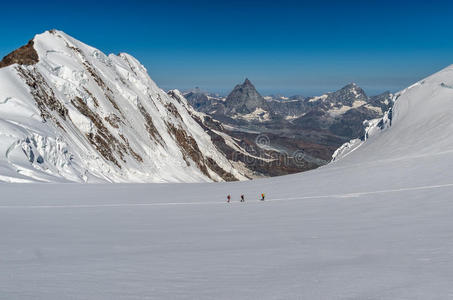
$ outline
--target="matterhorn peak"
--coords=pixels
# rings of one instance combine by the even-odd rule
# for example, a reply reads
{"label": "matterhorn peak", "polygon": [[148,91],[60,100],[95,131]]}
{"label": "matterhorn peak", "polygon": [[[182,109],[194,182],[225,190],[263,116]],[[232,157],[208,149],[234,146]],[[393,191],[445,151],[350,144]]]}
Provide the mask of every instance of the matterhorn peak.
{"label": "matterhorn peak", "polygon": [[243,85],[252,85],[253,87],[253,84],[251,82],[248,78],[245,78]]}
{"label": "matterhorn peak", "polygon": [[226,112],[229,114],[234,114],[238,113],[243,114],[248,114],[253,112],[259,108],[266,110],[267,108],[267,104],[263,97],[259,94],[255,87],[247,77],[243,83],[236,85],[232,92],[227,96],[226,101],[227,105]]}

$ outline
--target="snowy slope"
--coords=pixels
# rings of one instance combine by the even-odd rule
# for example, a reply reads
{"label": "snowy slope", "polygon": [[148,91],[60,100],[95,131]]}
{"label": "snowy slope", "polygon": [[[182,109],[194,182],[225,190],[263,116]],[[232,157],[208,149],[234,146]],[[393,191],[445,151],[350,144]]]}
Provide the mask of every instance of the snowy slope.
{"label": "snowy slope", "polygon": [[[368,140],[348,155],[324,167],[300,174],[244,182],[222,183],[115,185],[51,185],[23,185],[3,184],[0,205],[0,292],[7,299],[252,299],[450,299],[453,294],[453,217],[453,88],[453,65],[397,94],[391,122],[370,128]],[[256,201],[262,191],[268,196],[265,202]],[[233,204],[224,203],[227,193],[233,196]],[[243,205],[237,201],[242,192],[247,198]]]}
{"label": "snowy slope", "polygon": [[453,83],[453,66],[450,66],[425,79],[418,82],[398,93],[394,97],[395,104],[392,110],[386,114],[382,120],[375,120],[367,130],[368,134],[367,141],[358,143],[362,149],[350,159],[345,158],[340,164],[347,164],[351,159],[355,161],[369,161],[387,159],[395,160],[440,155],[453,151],[453,139],[449,137],[453,131],[453,113],[452,109],[453,89],[448,86]]}
{"label": "snowy slope", "polygon": [[[179,182],[218,181],[236,179],[245,179],[215,147],[209,137],[191,116],[192,110],[183,97],[172,97],[159,88],[149,77],[146,70],[136,59],[125,53],[107,56],[98,50],[80,42],[60,31],[52,30],[36,36],[28,45],[11,54],[10,64],[0,69],[0,181],[13,182],[34,182],[39,181],[64,182],[68,181],[83,182]],[[37,53],[38,61],[29,60],[27,56],[36,57]]]}

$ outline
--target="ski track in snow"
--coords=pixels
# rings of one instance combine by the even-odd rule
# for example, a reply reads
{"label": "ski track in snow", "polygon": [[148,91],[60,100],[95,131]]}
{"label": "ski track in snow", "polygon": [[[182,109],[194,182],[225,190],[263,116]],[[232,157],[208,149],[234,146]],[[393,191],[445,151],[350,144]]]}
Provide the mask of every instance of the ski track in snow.
{"label": "ski track in snow", "polygon": [[[26,205],[28,206],[20,205],[0,205],[0,209],[34,209],[57,208],[101,208],[106,207],[106,208],[143,206],[147,207],[158,206],[180,206],[203,205],[223,205],[227,204],[226,201],[215,201],[211,202],[184,202],[150,203],[125,203],[109,204],[65,205]],[[267,202],[275,202],[292,201],[313,199],[336,198],[356,198],[362,196],[378,194],[395,193],[415,191],[424,190],[428,190],[453,187],[453,183],[448,184],[434,185],[415,187],[408,187],[396,189],[381,190],[364,192],[356,192],[339,194],[335,194],[312,196],[308,196],[285,198],[271,198],[263,201],[259,200],[246,200],[242,205],[245,203],[251,203],[253,204]],[[229,204],[235,203],[234,201]]]}
{"label": "ski track in snow", "polygon": [[[375,160],[371,160],[358,163],[349,163],[344,166],[335,166],[336,170],[342,169],[346,169],[355,168],[360,166],[371,165],[377,165],[381,164],[388,163],[403,161],[429,157],[440,156],[453,153],[453,149],[432,153],[427,153],[400,157],[384,159]],[[342,159],[346,157],[351,153],[360,148],[363,144],[363,143],[357,147],[349,153],[342,157]],[[330,167],[330,164],[319,167],[318,169],[325,169]],[[331,163],[337,163],[337,161]]]}
{"label": "ski track in snow", "polygon": [[0,104],[5,104],[9,102],[11,99],[12,101],[12,97],[6,97],[2,102],[1,100]]}

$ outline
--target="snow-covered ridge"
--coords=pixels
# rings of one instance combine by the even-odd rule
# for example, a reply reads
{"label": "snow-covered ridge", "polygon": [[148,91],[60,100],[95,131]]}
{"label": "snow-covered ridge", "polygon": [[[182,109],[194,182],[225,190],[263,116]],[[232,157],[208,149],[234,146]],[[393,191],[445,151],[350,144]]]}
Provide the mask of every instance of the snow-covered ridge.
{"label": "snow-covered ridge", "polygon": [[245,178],[213,144],[209,137],[192,117],[188,103],[177,91],[173,91],[174,98],[162,90],[152,81],[144,67],[133,57],[125,53],[106,55],[100,51],[79,41],[60,31],[52,30],[36,36],[28,45],[26,55],[35,51],[39,59],[23,61],[24,51],[14,51],[0,70],[0,181],[18,181],[133,182],[180,182],[219,181]]}
{"label": "snow-covered ridge", "polygon": [[264,122],[270,120],[270,117],[269,112],[261,108],[256,108],[254,111],[248,114],[237,114],[231,117],[234,119],[241,119],[249,121],[255,120],[260,122]]}
{"label": "snow-covered ridge", "polygon": [[[341,160],[360,147],[366,146],[367,150],[361,151],[362,157],[368,152],[380,159],[386,155],[374,148],[386,149],[388,158],[395,159],[413,154],[417,156],[432,155],[442,152],[453,151],[453,140],[449,137],[453,129],[453,114],[451,110],[453,91],[449,86],[453,85],[453,64],[428,77],[413,84],[407,88],[395,94],[392,99],[393,105],[381,118],[364,122],[365,135],[363,140],[356,139],[346,143],[334,153],[332,161]],[[372,160],[368,156],[366,160]]]}
{"label": "snow-covered ridge", "polygon": [[326,94],[322,94],[324,95],[314,97],[309,100],[308,102],[325,101],[323,100],[327,99],[328,95]]}

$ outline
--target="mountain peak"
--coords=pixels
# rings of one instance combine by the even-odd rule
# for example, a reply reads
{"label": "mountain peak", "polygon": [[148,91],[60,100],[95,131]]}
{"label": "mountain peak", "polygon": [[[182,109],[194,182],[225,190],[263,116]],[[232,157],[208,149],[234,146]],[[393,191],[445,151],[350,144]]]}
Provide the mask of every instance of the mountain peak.
{"label": "mountain peak", "polygon": [[362,97],[367,97],[366,94],[363,89],[356,84],[357,83],[352,82],[343,87],[339,90],[333,93],[353,93],[357,97],[364,96]]}
{"label": "mountain peak", "polygon": [[245,78],[245,80],[243,84],[244,85],[249,85],[253,86],[253,84],[251,82],[248,78]]}
{"label": "mountain peak", "polygon": [[204,92],[200,87],[196,86],[195,88],[190,91],[190,92],[194,93],[198,93],[196,94],[200,93],[204,93]]}
{"label": "mountain peak", "polygon": [[[40,34],[35,35],[27,44],[13,51],[4,57],[0,62],[0,68],[6,67],[14,64],[23,65],[34,65],[38,63],[40,58],[39,53],[40,53],[40,49],[39,45],[43,43],[48,43],[53,45],[55,38],[61,38],[64,36],[70,38],[68,35],[61,31],[55,29],[51,29],[44,32]],[[53,41],[49,43],[49,37]]]}
{"label": "mountain peak", "polygon": [[177,90],[167,94],[154,83],[143,66],[129,54],[108,55],[60,31],[55,30],[38,34],[26,45],[8,55],[0,64],[6,68],[0,70],[0,99],[5,99],[0,111],[0,132],[7,137],[0,140],[11,145],[6,153],[0,154],[0,181],[148,182],[188,182],[245,179],[241,172],[233,168],[226,155],[217,148],[196,117],[201,119],[188,106],[186,101]]}
{"label": "mountain peak", "polygon": [[352,89],[359,88],[359,87],[356,83],[352,82],[348,84],[341,89]]}
{"label": "mountain peak", "polygon": [[236,85],[232,92],[228,95],[226,99],[227,107],[227,112],[231,114],[239,113],[242,114],[246,114],[254,112],[257,108],[261,108],[266,110],[267,106],[265,99],[262,97],[248,78],[246,78],[243,84]]}

